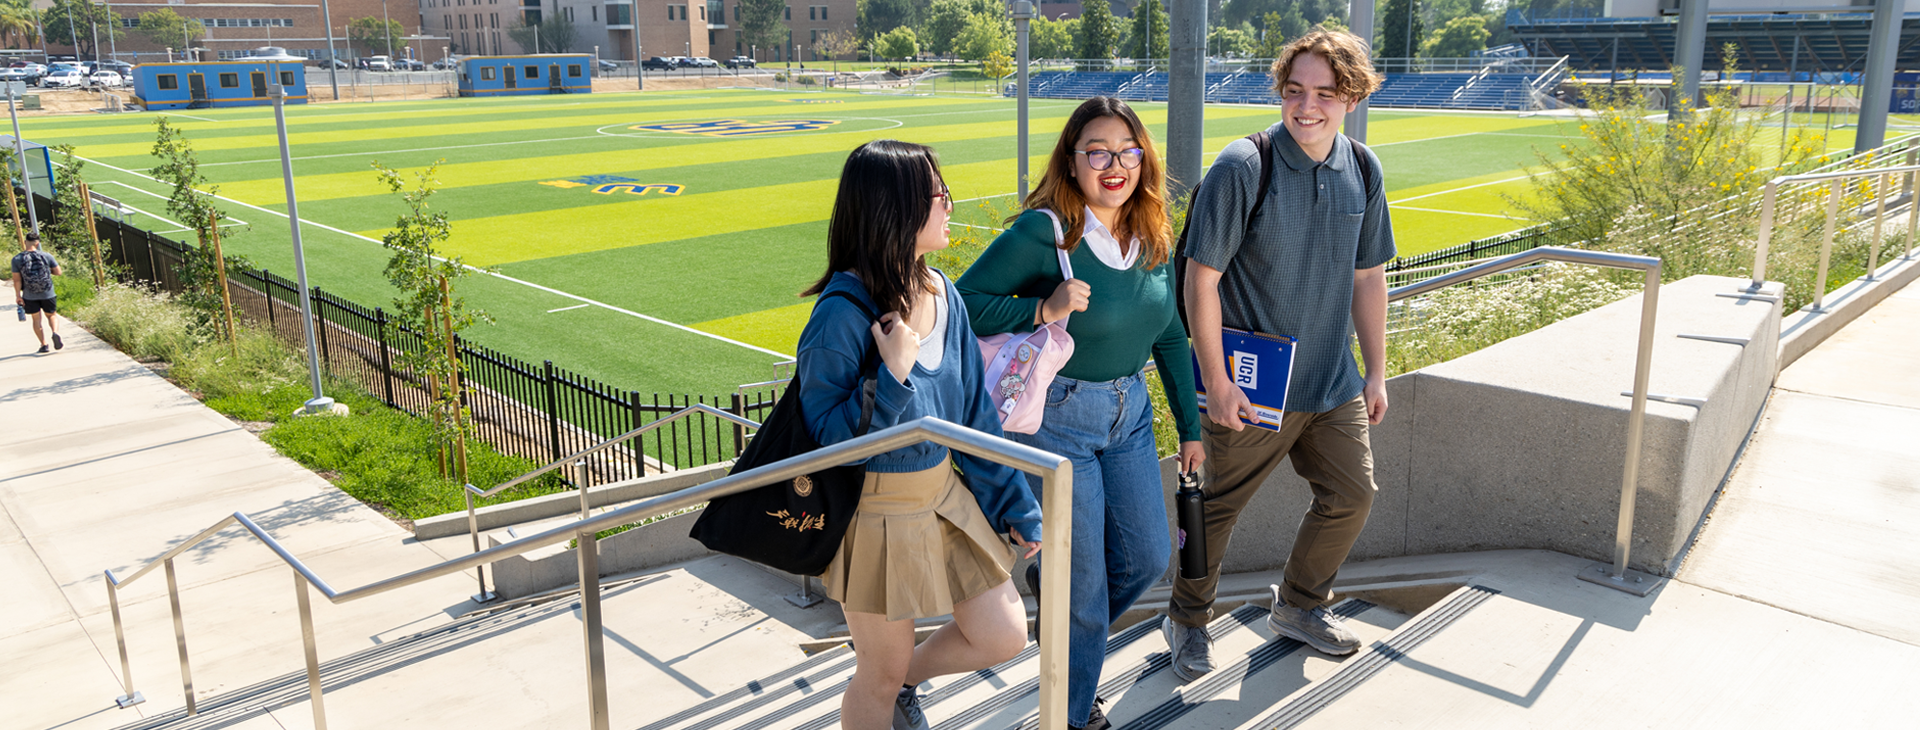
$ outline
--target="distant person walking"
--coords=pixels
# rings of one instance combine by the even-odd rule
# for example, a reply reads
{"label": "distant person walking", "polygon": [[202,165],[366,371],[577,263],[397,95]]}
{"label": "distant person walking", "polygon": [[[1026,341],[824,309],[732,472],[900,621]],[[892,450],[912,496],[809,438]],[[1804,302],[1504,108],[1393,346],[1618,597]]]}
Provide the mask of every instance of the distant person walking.
{"label": "distant person walking", "polygon": [[[1290,42],[1272,67],[1283,119],[1267,130],[1271,151],[1264,159],[1255,140],[1235,140],[1222,151],[1200,187],[1191,215],[1184,292],[1197,360],[1209,401],[1204,437],[1212,477],[1203,490],[1209,572],[1204,579],[1176,578],[1167,618],[1174,672],[1188,681],[1213,669],[1206,625],[1212,618],[1222,558],[1239,515],[1283,457],[1308,481],[1314,498],[1298,529],[1280,584],[1269,587],[1274,604],[1267,624],[1274,632],[1335,656],[1353,653],[1361,642],[1328,608],[1335,576],[1365,525],[1376,489],[1368,426],[1380,423],[1388,408],[1384,374],[1387,291],[1383,265],[1396,255],[1379,161],[1369,150],[1337,132],[1344,116],[1379,86],[1366,42],[1348,33],[1319,31]],[[1247,425],[1259,416],[1227,368],[1221,327],[1299,338],[1278,431]],[[1366,374],[1357,369],[1352,348],[1356,333]],[[1254,214],[1263,188],[1268,201]]]}
{"label": "distant person walking", "polygon": [[49,353],[48,341],[50,336],[52,349],[62,349],[65,345],[57,331],[56,298],[53,277],[63,273],[54,257],[40,250],[40,241],[36,232],[25,235],[25,250],[11,258],[11,282],[16,294],[16,304],[24,308],[24,312],[31,317],[33,330],[40,344],[37,353]]}
{"label": "distant person walking", "polygon": [[[1040,549],[1041,507],[1017,470],[924,441],[867,459],[862,497],[838,553],[822,577],[828,597],[842,604],[858,664],[842,699],[841,726],[850,730],[926,730],[928,726],[915,687],[933,677],[983,669],[1015,657],[1027,643],[1024,607],[1009,577],[1019,549],[1029,557]],[[924,255],[947,247],[952,200],[930,147],[878,139],[858,147],[845,163],[829,224],[827,272],[802,295],[820,295],[798,342],[797,363],[802,415],[816,441],[824,447],[859,436],[864,425],[875,431],[924,417],[939,418],[997,436],[1002,430],[984,386],[981,355],[962,299],[942,273],[925,265]],[[954,618],[916,646],[915,619],[950,615]]]}
{"label": "distant person walking", "polygon": [[[1171,545],[1149,393],[1141,373],[1150,356],[1157,363],[1179,436],[1179,468],[1191,472],[1205,459],[1186,329],[1176,314],[1163,169],[1147,129],[1127,103],[1108,97],[1093,97],[1071,114],[1026,207],[958,282],[978,334],[1026,333],[1064,318],[1075,349],[1047,388],[1028,395],[1045,398],[1042,419],[1035,434],[1009,433],[1007,438],[1069,458],[1074,468],[1072,567],[1069,602],[1068,720],[1071,727],[1101,730],[1110,724],[1095,701],[1110,628],[1167,570]],[[1038,596],[1035,563],[1026,577]],[[1029,475],[1029,485],[1038,496],[1041,481]]]}

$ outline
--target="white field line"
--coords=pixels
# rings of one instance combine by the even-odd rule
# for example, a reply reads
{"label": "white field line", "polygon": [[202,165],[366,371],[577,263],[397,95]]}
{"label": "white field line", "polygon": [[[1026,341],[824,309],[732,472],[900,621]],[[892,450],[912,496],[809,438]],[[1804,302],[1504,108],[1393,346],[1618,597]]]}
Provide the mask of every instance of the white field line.
{"label": "white field line", "polygon": [[1553,171],[1549,170],[1509,178],[1424,194],[1399,200],[1390,200],[1388,205],[1400,205],[1413,201],[1436,196],[1488,186],[1529,179],[1544,174],[1549,174]]}
{"label": "white field line", "polygon": [[554,313],[589,307],[589,304],[580,304],[571,306],[547,310],[547,313]]}
{"label": "white field line", "polygon": [[[578,295],[469,265],[464,266],[471,271],[524,286],[647,321],[784,359],[792,359],[793,355],[764,348],[735,340],[662,319],[643,314]],[[303,218],[300,223],[383,246],[382,241]],[[286,214],[215,194],[215,198],[264,212],[285,219],[290,218]],[[96,160],[79,157],[102,167],[130,174],[145,179],[162,182],[142,173],[113,166]],[[441,256],[435,260],[446,261]]]}
{"label": "white field line", "polygon": [[[129,190],[167,201],[167,197],[118,181],[106,181],[102,184],[111,184],[118,185]],[[122,202],[124,207],[167,222],[174,225],[183,226],[183,230],[193,230],[189,228],[185,228],[183,224],[143,210]],[[223,215],[222,218],[233,223],[221,227],[230,227],[236,225],[251,225],[244,221],[228,215]]]}
{"label": "white field line", "polygon": [[162,115],[182,117],[212,122],[217,122],[221,120],[197,116],[163,111],[156,113]]}
{"label": "white field line", "polygon": [[1472,216],[1518,221],[1526,221],[1531,219],[1522,218],[1505,215],[1471,212],[1424,208],[1391,204],[1390,208],[1423,212]]}

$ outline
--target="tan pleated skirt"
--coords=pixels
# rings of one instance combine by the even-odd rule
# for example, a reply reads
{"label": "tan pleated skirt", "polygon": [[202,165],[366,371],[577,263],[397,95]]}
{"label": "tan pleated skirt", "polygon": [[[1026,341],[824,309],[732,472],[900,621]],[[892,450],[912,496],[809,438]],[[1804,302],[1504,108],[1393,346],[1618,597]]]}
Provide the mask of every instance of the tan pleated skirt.
{"label": "tan pleated skirt", "polygon": [[913,473],[866,473],[861,500],[841,547],[822,578],[828,597],[843,604],[843,610],[885,615],[891,621],[951,615],[954,604],[979,595],[1009,579],[1016,557],[1006,538],[996,533],[948,459],[935,468]]}

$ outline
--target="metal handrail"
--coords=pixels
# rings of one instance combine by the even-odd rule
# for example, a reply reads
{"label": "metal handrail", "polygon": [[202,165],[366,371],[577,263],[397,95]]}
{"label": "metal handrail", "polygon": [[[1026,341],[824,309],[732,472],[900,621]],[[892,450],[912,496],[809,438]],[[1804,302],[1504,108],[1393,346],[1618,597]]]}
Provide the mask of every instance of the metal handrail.
{"label": "metal handrail", "polygon": [[[1869,177],[1877,178],[1874,195],[1874,230],[1865,278],[1871,282],[1877,273],[1884,233],[1885,213],[1889,187],[1887,175],[1905,175],[1905,188],[1914,189],[1916,173],[1920,173],[1920,165],[1914,164],[1914,149],[1910,147],[1908,165],[1865,169],[1807,173],[1774,177],[1763,188],[1759,230],[1750,286],[1741,291],[1756,293],[1764,286],[1779,188],[1787,184],[1828,182],[1830,187],[1825,213],[1825,222],[1815,280],[1812,312],[1823,313],[1832,243],[1835,236],[1839,204],[1847,180]],[[1909,201],[1907,249],[1900,258],[1910,259],[1915,252],[1916,225],[1920,225],[1920,204]]]}
{"label": "metal handrail", "polygon": [[[1042,477],[1042,538],[1050,558],[1042,563],[1042,591],[1067,596],[1071,567],[1072,464],[1064,457],[935,418],[923,418],[824,447],[809,453],[677,491],[636,501],[631,505],[555,527],[498,546],[346,590],[335,589],[248,515],[236,512],[162,554],[122,579],[109,569],[104,572],[121,660],[125,696],[117,700],[125,707],[143,700],[134,690],[118,597],[119,590],[161,566],[166,573],[188,715],[196,713],[173,559],[236,523],[274,552],[293,571],[315,729],[325,730],[326,722],[308,589],[316,589],[334,605],[370,597],[517,556],[570,539],[578,539],[581,607],[587,665],[590,729],[607,730],[609,721],[595,534],[602,530],[677,511],[716,499],[929,441],[956,451]],[[1050,601],[1040,606],[1039,722],[1042,728],[1054,729],[1066,727],[1067,601]]]}
{"label": "metal handrail", "polygon": [[1553,261],[1644,271],[1643,303],[1636,356],[1631,408],[1628,421],[1613,565],[1608,575],[1596,579],[1583,570],[1578,577],[1615,588],[1644,595],[1650,581],[1629,584],[1627,578],[1639,464],[1650,371],[1658,295],[1661,284],[1662,260],[1655,257],[1555,247],[1543,247],[1493,259],[1471,267],[1388,290],[1388,301],[1392,302],[1428,293],[1468,281],[1541,262]]}
{"label": "metal handrail", "polygon": [[[485,498],[530,481],[565,465],[577,465],[582,460],[620,443],[643,435],[676,421],[701,413],[721,418],[749,428],[758,429],[760,424],[738,415],[702,403],[693,405],[567,456],[549,463],[508,481],[484,490],[469,483],[463,486],[472,547],[475,552],[481,551],[477,523],[476,498]],[[575,477],[580,503],[580,518],[589,517],[590,509],[588,490],[583,474],[576,472]],[[487,589],[484,566],[476,570],[480,592],[472,596],[477,603],[484,603],[492,600],[497,596]],[[640,476],[645,477],[645,468],[642,462]]]}

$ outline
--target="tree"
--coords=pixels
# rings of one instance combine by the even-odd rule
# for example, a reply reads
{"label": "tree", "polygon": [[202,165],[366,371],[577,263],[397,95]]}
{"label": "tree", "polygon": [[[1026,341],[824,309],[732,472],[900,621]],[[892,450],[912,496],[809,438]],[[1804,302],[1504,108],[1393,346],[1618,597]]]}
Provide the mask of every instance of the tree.
{"label": "tree", "polygon": [[984,14],[972,15],[954,45],[953,52],[965,60],[974,61],[983,61],[996,52],[1011,56],[1014,50],[1014,32],[1011,22],[1004,14],[996,16]]}
{"label": "tree", "polygon": [[1168,17],[1159,0],[1146,0],[1134,8],[1132,55],[1137,58],[1161,59],[1170,57],[1169,49],[1170,45]]}
{"label": "tree", "polygon": [[1265,30],[1255,46],[1254,58],[1278,58],[1289,40],[1305,33],[1304,25],[1299,26],[1297,30],[1290,29],[1287,16],[1280,13],[1269,13],[1264,19]]}
{"label": "tree", "polygon": [[98,58],[95,42],[96,33],[101,43],[125,38],[125,31],[121,26],[118,15],[108,11],[104,4],[95,4],[82,0],[54,0],[54,4],[40,14],[43,35],[49,44],[73,46],[82,57]]}
{"label": "tree", "polygon": [[390,326],[406,327],[418,337],[420,348],[399,348],[400,359],[415,376],[425,378],[431,401],[428,411],[439,441],[441,474],[462,483],[467,481],[466,442],[473,437],[471,415],[462,398],[461,364],[456,347],[459,332],[479,321],[491,321],[485,312],[468,309],[463,298],[456,294],[454,284],[473,273],[457,255],[451,257],[437,248],[450,238],[450,225],[445,212],[430,212],[429,197],[436,192],[438,161],[416,174],[414,187],[410,191],[400,172],[373,162],[381,182],[400,197],[408,208],[381,242],[394,251],[384,272],[398,293],[393,302],[395,310]]}
{"label": "tree", "polygon": [[911,0],[858,0],[857,9],[857,26],[861,40],[869,40],[883,35],[894,28],[911,25],[914,18],[915,8]]}
{"label": "tree", "polygon": [[860,39],[852,30],[835,30],[822,34],[814,46],[814,52],[820,56],[836,60],[843,56],[850,56],[858,51],[860,47]]}
{"label": "tree", "polygon": [[6,38],[9,48],[20,48],[22,44],[33,45],[40,40],[39,15],[31,6],[31,0],[6,0],[0,3],[0,37]]}
{"label": "tree", "polygon": [[1029,53],[1032,58],[1067,58],[1077,51],[1079,44],[1076,38],[1079,23],[1078,19],[1054,21],[1043,18],[1036,18],[1030,22],[1029,37]]}
{"label": "tree", "polygon": [[1486,40],[1492,35],[1485,27],[1486,19],[1478,14],[1452,19],[1421,46],[1421,56],[1431,58],[1466,58],[1473,52],[1486,49]]}
{"label": "tree", "polygon": [[762,49],[780,48],[784,45],[788,36],[788,29],[783,19],[786,0],[739,0],[738,9],[742,40],[749,45]]}
{"label": "tree", "polygon": [[359,43],[368,55],[395,55],[396,49],[406,49],[404,26],[398,21],[384,21],[377,17],[369,16],[352,19],[347,26],[349,43]]}
{"label": "tree", "polygon": [[205,37],[205,27],[199,20],[183,18],[170,8],[161,9],[144,13],[139,16],[139,33],[154,44],[162,47],[183,48]]}
{"label": "tree", "polygon": [[566,53],[572,50],[578,39],[578,35],[574,25],[563,16],[556,14],[545,18],[532,26],[519,21],[508,28],[508,37],[524,49],[530,49],[534,53]]}
{"label": "tree", "polygon": [[918,55],[920,51],[914,32],[911,28],[901,26],[889,31],[878,39],[876,50],[884,59],[909,59]]}
{"label": "tree", "polygon": [[1250,25],[1244,24],[1240,28],[1216,27],[1210,31],[1208,41],[1208,51],[1209,55],[1224,56],[1251,57],[1256,46],[1253,32]]}
{"label": "tree", "polygon": [[1424,38],[1424,27],[1418,12],[1417,0],[1385,0],[1378,22],[1380,29],[1380,41],[1375,47],[1379,49],[1378,56],[1382,58],[1411,58],[1415,56]]}
{"label": "tree", "polygon": [[1081,18],[1082,42],[1080,48],[1080,57],[1085,59],[1100,60],[1112,58],[1115,44],[1118,34],[1117,20],[1112,16],[1106,0],[1083,0],[1083,13]]}
{"label": "tree", "polygon": [[189,141],[162,116],[155,119],[156,141],[150,153],[161,162],[148,172],[156,181],[173,186],[165,207],[169,215],[195,232],[200,245],[186,247],[181,264],[176,270],[181,287],[179,300],[193,316],[193,335],[203,340],[216,333],[224,333],[223,302],[213,251],[209,241],[214,222],[225,216],[212,204],[219,187],[210,185],[198,169],[197,155]]}
{"label": "tree", "polygon": [[997,81],[1012,75],[1015,71],[1015,60],[1000,50],[994,50],[981,62],[981,70],[984,75]]}
{"label": "tree", "polygon": [[928,16],[916,37],[925,39],[928,51],[941,56],[955,54],[958,39],[965,30],[974,13],[968,0],[934,0],[930,6]]}

